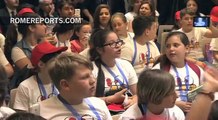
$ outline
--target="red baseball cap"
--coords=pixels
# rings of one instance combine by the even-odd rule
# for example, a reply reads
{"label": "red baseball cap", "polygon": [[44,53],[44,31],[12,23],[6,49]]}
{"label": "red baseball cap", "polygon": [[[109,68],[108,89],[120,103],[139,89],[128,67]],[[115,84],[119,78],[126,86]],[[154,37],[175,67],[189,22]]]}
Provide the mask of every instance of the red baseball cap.
{"label": "red baseball cap", "polygon": [[180,20],[180,11],[177,11],[175,14],[175,20],[178,20],[176,21]]}
{"label": "red baseball cap", "polygon": [[32,51],[31,59],[32,65],[36,67],[38,63],[43,56],[48,54],[53,53],[64,51],[68,49],[68,47],[56,47],[51,44],[52,43],[47,42],[43,42],[43,43],[38,44]]}
{"label": "red baseball cap", "polygon": [[214,6],[211,11],[210,14],[211,20],[214,22],[218,22],[218,6]]}

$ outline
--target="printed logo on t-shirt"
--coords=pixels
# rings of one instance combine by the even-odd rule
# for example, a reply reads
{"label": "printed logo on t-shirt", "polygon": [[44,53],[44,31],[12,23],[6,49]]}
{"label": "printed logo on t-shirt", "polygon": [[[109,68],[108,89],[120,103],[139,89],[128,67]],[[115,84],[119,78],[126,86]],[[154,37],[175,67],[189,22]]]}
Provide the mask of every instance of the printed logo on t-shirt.
{"label": "printed logo on t-shirt", "polygon": [[[94,120],[96,119],[92,116],[88,114],[84,114],[83,116],[82,114],[81,120]],[[79,120],[81,119],[77,119],[77,118],[73,116],[69,116],[64,119],[65,120]]]}
{"label": "printed logo on t-shirt", "polygon": [[147,53],[140,53],[139,56],[139,65],[140,63],[142,67],[145,68],[145,67],[148,68],[152,68],[152,67],[154,63],[154,58],[153,58],[151,53],[149,54],[148,55],[148,51]]}
{"label": "printed logo on t-shirt", "polygon": [[112,91],[121,89],[126,87],[126,84],[124,84],[124,80],[120,77],[119,78],[119,74],[116,78],[118,78],[113,81],[109,78],[106,78],[106,83],[109,88],[109,91]]}
{"label": "printed logo on t-shirt", "polygon": [[197,86],[194,82],[194,80],[191,76],[189,77],[186,76],[186,77],[182,79],[178,78],[180,79],[182,83],[180,87],[178,84],[178,79],[176,76],[175,79],[176,81],[177,79],[176,84],[176,91],[182,90],[183,91],[190,91],[196,88]]}

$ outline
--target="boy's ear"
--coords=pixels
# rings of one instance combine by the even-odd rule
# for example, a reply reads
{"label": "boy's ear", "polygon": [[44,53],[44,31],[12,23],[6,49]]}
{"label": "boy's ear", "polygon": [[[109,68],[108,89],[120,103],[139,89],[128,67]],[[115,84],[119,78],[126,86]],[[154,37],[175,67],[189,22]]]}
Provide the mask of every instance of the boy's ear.
{"label": "boy's ear", "polygon": [[29,25],[28,28],[32,33],[34,30],[34,26],[33,25]]}
{"label": "boy's ear", "polygon": [[149,35],[149,31],[150,30],[146,29],[145,28],[144,33],[147,37]]}
{"label": "boy's ear", "polygon": [[69,89],[69,85],[67,80],[63,79],[61,80],[60,81],[60,87],[61,89],[65,89],[65,90]]}

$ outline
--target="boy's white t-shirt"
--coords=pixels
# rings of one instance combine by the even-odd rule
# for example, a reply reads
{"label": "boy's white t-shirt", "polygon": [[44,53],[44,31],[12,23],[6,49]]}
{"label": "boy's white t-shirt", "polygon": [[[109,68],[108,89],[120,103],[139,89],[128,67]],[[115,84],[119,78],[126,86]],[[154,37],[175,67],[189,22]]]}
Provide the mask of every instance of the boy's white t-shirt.
{"label": "boy's white t-shirt", "polygon": [[[138,76],[144,69],[150,68],[148,69],[151,69],[153,65],[154,59],[156,59],[156,57],[160,55],[160,53],[156,45],[153,41],[149,41],[148,44],[150,49],[150,53],[149,60],[150,58],[149,62],[150,61],[148,65],[146,65],[147,59],[146,55],[148,55],[148,48],[146,44],[145,45],[141,45],[136,42],[137,53],[135,59],[135,61],[133,65],[135,70]],[[121,58],[129,61],[132,63],[134,57],[135,51],[134,42],[133,44],[131,43],[127,43],[123,49],[121,49]]]}
{"label": "boy's white t-shirt", "polygon": [[[58,98],[57,96],[54,96],[39,103],[38,111],[39,115],[45,118],[45,119],[54,120],[70,120],[73,118],[72,114],[64,105]],[[91,98],[88,98],[91,104],[93,105],[101,119],[104,120],[112,120],[111,116],[107,107],[104,101],[98,98],[94,97],[89,97]],[[93,117],[96,120],[97,120],[97,118],[95,114],[91,111],[89,106],[88,105],[84,100],[81,104],[77,105],[72,105],[72,106],[80,116],[84,116],[85,115]]]}
{"label": "boy's white t-shirt", "polygon": [[15,113],[16,113],[13,109],[6,107],[2,106],[1,108],[0,106],[0,119],[3,120],[4,120],[11,115]]}
{"label": "boy's white t-shirt", "polygon": [[[13,108],[16,109],[20,110],[29,111],[29,108],[36,103],[41,101],[41,97],[40,97],[41,95],[38,84],[36,80],[36,77],[34,76],[32,76],[22,82],[20,84],[17,89],[16,96],[15,94],[15,99]],[[46,91],[48,95],[52,93],[52,85],[51,83],[49,84],[44,85]]]}
{"label": "boy's white t-shirt", "polygon": [[[176,106],[175,106],[171,108],[165,108],[163,112],[159,115],[156,115],[152,113],[147,109],[146,118],[146,120],[185,120],[185,118],[184,114],[181,109]],[[119,120],[123,120],[138,119],[143,117],[143,116],[139,108],[137,103],[134,104],[123,113],[122,113],[120,118],[119,119]]]}

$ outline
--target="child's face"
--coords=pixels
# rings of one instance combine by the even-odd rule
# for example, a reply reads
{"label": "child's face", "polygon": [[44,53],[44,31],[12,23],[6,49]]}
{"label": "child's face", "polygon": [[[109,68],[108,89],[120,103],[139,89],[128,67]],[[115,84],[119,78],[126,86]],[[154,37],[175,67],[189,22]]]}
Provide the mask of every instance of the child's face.
{"label": "child's face", "polygon": [[75,96],[79,99],[84,99],[82,98],[94,96],[96,88],[96,81],[93,76],[92,74],[92,70],[88,68],[83,65],[80,65],[76,70],[74,76],[68,81],[69,89],[69,91],[72,93],[69,95]]}
{"label": "child's face", "polygon": [[181,18],[180,23],[182,28],[187,28],[185,29],[189,28],[192,29],[193,27],[193,16],[192,16],[188,14],[185,15]]}
{"label": "child's face", "polygon": [[153,22],[151,28],[149,29],[145,29],[147,30],[146,35],[147,33],[148,40],[152,40],[156,38],[157,26],[158,26],[156,22]]}
{"label": "child's face", "polygon": [[114,59],[120,57],[121,51],[121,46],[123,46],[119,44],[121,44],[120,38],[119,40],[118,37],[114,32],[110,32],[112,33],[109,33],[106,39],[106,41],[104,45],[105,45],[103,49],[103,53],[102,51],[101,56]]}
{"label": "child's face", "polygon": [[77,32],[77,36],[78,35],[80,41],[83,42],[87,42],[88,44],[88,40],[92,31],[92,29],[91,25],[83,25],[80,30],[81,31]]}
{"label": "child's face", "polygon": [[166,44],[166,54],[167,58],[172,62],[170,63],[179,63],[183,61],[184,61],[186,52],[187,50],[186,46],[183,44],[178,36],[174,35],[175,36],[172,36],[167,40],[165,46]]}
{"label": "child's face", "polygon": [[125,22],[120,18],[122,17],[115,17],[112,22],[113,31],[119,35],[125,34],[127,31],[126,27],[127,29],[127,23],[123,23]]}
{"label": "child's face", "polygon": [[175,102],[178,97],[177,93],[176,93],[174,89],[173,91],[168,94],[168,95],[164,97],[160,105],[164,108],[170,108],[174,106],[175,104]]}

